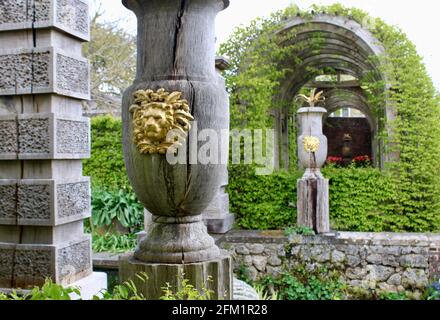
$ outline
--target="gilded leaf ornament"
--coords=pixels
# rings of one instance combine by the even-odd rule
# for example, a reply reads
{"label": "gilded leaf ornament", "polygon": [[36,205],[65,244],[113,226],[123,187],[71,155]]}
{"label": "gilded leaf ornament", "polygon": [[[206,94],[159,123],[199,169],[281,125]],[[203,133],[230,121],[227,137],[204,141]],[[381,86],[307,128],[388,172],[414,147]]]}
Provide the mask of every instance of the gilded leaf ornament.
{"label": "gilded leaf ornament", "polygon": [[320,141],[319,138],[312,136],[307,136],[303,138],[303,142],[304,150],[309,153],[314,153],[318,151],[320,145]]}

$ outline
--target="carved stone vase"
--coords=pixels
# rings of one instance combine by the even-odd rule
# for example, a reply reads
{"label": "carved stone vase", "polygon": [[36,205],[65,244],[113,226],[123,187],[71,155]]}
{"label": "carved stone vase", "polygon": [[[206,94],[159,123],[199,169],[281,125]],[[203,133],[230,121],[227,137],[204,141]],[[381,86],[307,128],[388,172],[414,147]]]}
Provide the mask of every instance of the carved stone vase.
{"label": "carved stone vase", "polygon": [[[226,164],[202,164],[189,156],[198,154],[201,143],[197,141],[197,134],[205,129],[209,129],[221,137],[221,131],[229,128],[228,98],[223,79],[215,70],[214,25],[216,15],[230,4],[228,0],[123,0],[123,4],[137,15],[138,23],[138,53],[137,74],[134,84],[124,93],[122,110],[123,128],[123,147],[128,176],[138,198],[152,215],[152,223],[147,234],[138,245],[134,256],[138,261],[154,263],[182,264],[202,262],[219,258],[222,254],[203,224],[202,214],[218,191]],[[179,134],[180,144],[186,147],[186,163],[171,164],[167,159],[167,153],[177,151],[172,145],[176,140],[167,138],[172,129]]]}
{"label": "carved stone vase", "polygon": [[308,107],[299,109],[297,113],[300,126],[301,133],[297,140],[299,162],[302,167],[306,169],[304,177],[316,175],[321,177],[320,168],[325,164],[328,150],[327,137],[323,134],[322,117],[327,113],[326,109],[318,107]]}

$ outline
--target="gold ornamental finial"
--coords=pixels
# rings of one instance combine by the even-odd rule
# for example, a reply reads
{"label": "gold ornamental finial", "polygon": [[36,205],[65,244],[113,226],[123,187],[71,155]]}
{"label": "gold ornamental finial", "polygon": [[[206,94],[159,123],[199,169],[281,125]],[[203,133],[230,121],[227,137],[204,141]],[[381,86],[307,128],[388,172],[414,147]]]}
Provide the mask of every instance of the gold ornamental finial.
{"label": "gold ornamental finial", "polygon": [[297,95],[296,98],[297,100],[301,100],[309,104],[309,107],[314,107],[317,103],[326,101],[325,100],[325,98],[323,95],[322,97],[323,91],[316,93],[317,88],[311,89],[310,96],[307,96],[303,94],[301,94]]}

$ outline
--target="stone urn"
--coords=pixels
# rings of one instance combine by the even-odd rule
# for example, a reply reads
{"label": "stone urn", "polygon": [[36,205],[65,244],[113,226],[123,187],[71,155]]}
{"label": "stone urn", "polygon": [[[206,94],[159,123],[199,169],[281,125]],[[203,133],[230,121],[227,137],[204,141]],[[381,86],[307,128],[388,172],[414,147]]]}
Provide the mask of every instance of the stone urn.
{"label": "stone urn", "polygon": [[322,118],[327,113],[326,109],[319,107],[307,107],[297,110],[298,118],[300,125],[300,135],[297,141],[299,162],[302,167],[306,169],[304,177],[306,177],[315,175],[321,177],[320,168],[326,163],[328,149],[326,136],[323,134],[322,125]]}
{"label": "stone urn", "polygon": [[[137,15],[138,23],[138,53],[137,74],[134,84],[124,93],[122,110],[123,128],[123,144],[126,167],[129,179],[138,198],[152,215],[152,222],[146,235],[136,249],[134,256],[138,261],[151,263],[186,264],[218,259],[221,254],[213,239],[208,233],[203,221],[202,214],[219,190],[226,164],[199,162],[197,158],[202,143],[198,142],[197,135],[206,128],[221,137],[221,130],[229,130],[229,118],[228,99],[223,78],[215,71],[214,24],[216,15],[230,4],[228,0],[123,0],[123,4]],[[183,157],[185,163],[172,163],[167,159],[169,154],[179,154],[186,151]],[[179,139],[169,139],[170,130],[178,131]],[[176,140],[180,141],[181,149],[172,147]]]}

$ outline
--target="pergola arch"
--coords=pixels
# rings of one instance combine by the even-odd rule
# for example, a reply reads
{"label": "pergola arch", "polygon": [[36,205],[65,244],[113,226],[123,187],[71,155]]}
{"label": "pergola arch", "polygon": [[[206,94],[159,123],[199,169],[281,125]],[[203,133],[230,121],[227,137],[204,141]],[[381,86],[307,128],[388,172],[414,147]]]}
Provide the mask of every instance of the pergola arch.
{"label": "pergola arch", "polygon": [[[364,27],[352,19],[331,15],[321,14],[307,19],[298,16],[284,21],[277,34],[286,36],[279,45],[284,46],[293,44],[301,50],[293,52],[291,57],[286,59],[282,67],[289,68],[290,61],[297,61],[280,84],[280,91],[275,98],[280,104],[285,106],[277,127],[280,135],[278,140],[281,144],[280,149],[282,154],[278,156],[287,168],[289,163],[288,146],[289,142],[288,131],[288,125],[291,103],[303,86],[314,87],[325,91],[329,113],[343,107],[357,109],[366,115],[372,131],[373,155],[377,166],[382,167],[386,160],[383,151],[383,143],[376,138],[380,128],[379,117],[390,121],[394,114],[392,106],[388,101],[384,101],[383,115],[377,114],[377,110],[373,111],[367,100],[359,81],[353,83],[351,87],[346,87],[336,83],[322,87],[313,81],[317,74],[309,70],[323,70],[330,67],[337,74],[343,74],[350,75],[358,79],[363,79],[366,75],[373,76],[373,80],[387,82],[385,75],[381,73],[380,58],[385,55],[385,50],[381,43]],[[316,41],[319,50],[310,45],[311,41]],[[293,35],[288,37],[290,31]]]}

